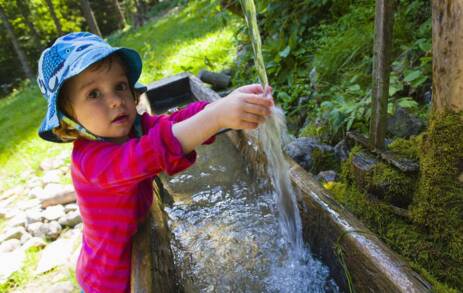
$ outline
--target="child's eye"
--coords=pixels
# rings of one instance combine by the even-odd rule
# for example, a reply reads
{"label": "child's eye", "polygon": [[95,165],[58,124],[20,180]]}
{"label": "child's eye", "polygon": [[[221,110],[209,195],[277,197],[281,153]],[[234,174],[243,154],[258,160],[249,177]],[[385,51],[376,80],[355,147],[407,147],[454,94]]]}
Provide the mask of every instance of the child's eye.
{"label": "child's eye", "polygon": [[88,98],[93,99],[99,98],[101,96],[101,92],[98,90],[93,90],[88,94]]}
{"label": "child's eye", "polygon": [[116,90],[120,91],[124,91],[128,89],[128,86],[126,82],[121,82],[117,84],[116,89]]}

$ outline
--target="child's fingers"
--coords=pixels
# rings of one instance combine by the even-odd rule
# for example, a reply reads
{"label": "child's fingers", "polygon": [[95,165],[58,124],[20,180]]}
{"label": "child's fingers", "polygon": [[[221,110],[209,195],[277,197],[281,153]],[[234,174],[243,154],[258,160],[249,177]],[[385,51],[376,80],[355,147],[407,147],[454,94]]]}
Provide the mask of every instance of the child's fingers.
{"label": "child's fingers", "polygon": [[259,105],[266,107],[271,107],[274,105],[273,100],[273,99],[266,98],[262,96],[251,94],[246,94],[244,100],[248,103]]}
{"label": "child's fingers", "polygon": [[258,115],[263,116],[267,116],[271,114],[271,111],[269,107],[267,107],[255,104],[247,103],[244,106],[244,111],[249,113]]}
{"label": "child's fingers", "polygon": [[255,94],[261,94],[265,92],[260,84],[249,84],[251,85],[246,85],[239,88],[239,91],[244,93]]}
{"label": "child's fingers", "polygon": [[262,116],[261,116],[249,113],[243,113],[241,117],[241,121],[252,123],[261,123],[266,119]]}

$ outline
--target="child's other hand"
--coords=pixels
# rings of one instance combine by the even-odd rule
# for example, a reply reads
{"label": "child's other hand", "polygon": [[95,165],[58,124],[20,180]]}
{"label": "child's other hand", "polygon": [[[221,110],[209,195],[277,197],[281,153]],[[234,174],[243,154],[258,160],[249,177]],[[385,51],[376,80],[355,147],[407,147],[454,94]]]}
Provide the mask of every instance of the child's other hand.
{"label": "child's other hand", "polygon": [[272,90],[269,86],[265,96],[262,86],[258,84],[251,84],[239,88],[235,90],[227,96],[220,100],[209,105],[215,113],[216,120],[220,128],[245,129],[253,129],[266,120],[264,119],[271,114],[271,109],[274,105],[272,95],[271,97]]}

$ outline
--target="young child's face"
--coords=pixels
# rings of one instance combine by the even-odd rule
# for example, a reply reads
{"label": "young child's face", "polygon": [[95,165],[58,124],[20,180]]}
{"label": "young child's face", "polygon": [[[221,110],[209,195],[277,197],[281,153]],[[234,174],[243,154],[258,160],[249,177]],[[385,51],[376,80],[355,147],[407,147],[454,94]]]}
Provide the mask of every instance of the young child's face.
{"label": "young child's face", "polygon": [[100,66],[95,69],[87,69],[72,79],[67,91],[73,111],[73,115],[76,120],[89,131],[98,136],[104,137],[116,143],[122,143],[128,139],[128,135],[133,125],[136,115],[136,107],[133,95],[128,82],[126,74],[118,58],[113,58],[113,63],[105,62]]}

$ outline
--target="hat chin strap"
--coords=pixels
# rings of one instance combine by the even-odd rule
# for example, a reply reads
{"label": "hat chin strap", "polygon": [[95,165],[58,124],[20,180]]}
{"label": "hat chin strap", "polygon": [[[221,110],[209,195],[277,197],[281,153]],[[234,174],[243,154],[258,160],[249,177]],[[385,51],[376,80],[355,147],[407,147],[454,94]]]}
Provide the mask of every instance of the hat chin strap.
{"label": "hat chin strap", "polygon": [[[89,140],[98,141],[107,141],[110,139],[108,138],[95,135],[89,131],[84,127],[70,118],[65,115],[63,115],[62,120],[64,122],[70,127],[73,129],[77,130],[81,136]],[[134,123],[134,128],[136,137],[141,137],[143,134],[141,122],[141,116],[137,113]]]}

